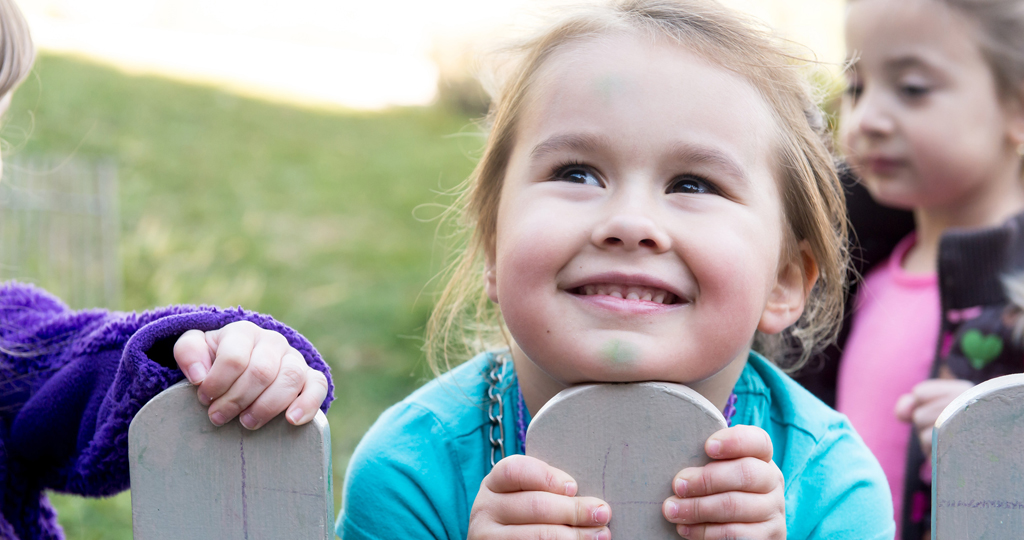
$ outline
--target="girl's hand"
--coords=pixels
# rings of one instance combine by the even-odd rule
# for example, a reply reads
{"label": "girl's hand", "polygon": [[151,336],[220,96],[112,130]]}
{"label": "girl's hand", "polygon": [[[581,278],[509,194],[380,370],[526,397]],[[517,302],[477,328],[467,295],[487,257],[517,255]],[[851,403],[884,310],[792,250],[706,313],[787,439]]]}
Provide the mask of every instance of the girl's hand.
{"label": "girl's hand", "polygon": [[897,418],[908,423],[912,423],[916,432],[926,459],[930,462],[931,458],[932,433],[936,420],[943,410],[957,397],[965,391],[973,387],[974,383],[966,380],[952,379],[930,379],[916,385],[910,393],[902,395],[897,401],[895,412]]}
{"label": "girl's hand", "polygon": [[277,332],[263,329],[248,321],[238,321],[216,330],[205,332],[194,330],[187,331],[176,342],[173,351],[178,366],[192,384],[198,385],[198,398],[202,404],[209,406],[209,418],[216,425],[222,425],[239,415],[241,424],[249,429],[256,429],[287,409],[286,419],[296,426],[312,420],[327,394],[328,388],[325,374],[309,367],[300,353],[289,345],[285,337]]}
{"label": "girl's hand", "polygon": [[768,433],[757,427],[740,425],[718,431],[709,438],[704,449],[710,457],[716,460],[703,467],[693,467],[682,470],[673,481],[674,497],[670,497],[663,503],[663,516],[676,525],[679,536],[693,540],[706,540],[732,538],[785,540],[786,536],[784,489],[784,477],[772,460],[773,446]]}
{"label": "girl's hand", "polygon": [[610,506],[599,499],[588,497],[574,497],[578,486],[569,475],[535,458],[514,454],[499,461],[484,479],[471,511],[468,539],[472,540],[485,539],[542,538],[552,540],[610,540],[610,531],[606,526],[611,517]]}

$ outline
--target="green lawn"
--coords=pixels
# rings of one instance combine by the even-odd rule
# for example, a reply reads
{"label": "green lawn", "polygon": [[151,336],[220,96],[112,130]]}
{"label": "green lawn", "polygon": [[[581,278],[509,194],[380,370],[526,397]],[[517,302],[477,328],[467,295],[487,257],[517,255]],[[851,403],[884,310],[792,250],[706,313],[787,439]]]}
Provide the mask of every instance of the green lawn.
{"label": "green lawn", "polygon": [[[237,305],[271,314],[308,336],[332,366],[337,398],[329,416],[333,436],[336,500],[348,459],[359,438],[381,411],[429,377],[420,348],[434,288],[427,283],[442,267],[445,251],[434,241],[437,209],[418,205],[449,202],[437,193],[455,186],[469,174],[481,145],[471,118],[436,107],[396,109],[378,113],[312,110],[244,98],[215,89],[124,73],[77,59],[46,55],[39,57],[34,74],[17,93],[2,133],[7,154],[92,158],[112,157],[119,166],[124,302],[120,309],[139,310],[175,302]],[[130,499],[126,495],[95,502],[67,496],[54,496],[69,539],[131,539]]]}

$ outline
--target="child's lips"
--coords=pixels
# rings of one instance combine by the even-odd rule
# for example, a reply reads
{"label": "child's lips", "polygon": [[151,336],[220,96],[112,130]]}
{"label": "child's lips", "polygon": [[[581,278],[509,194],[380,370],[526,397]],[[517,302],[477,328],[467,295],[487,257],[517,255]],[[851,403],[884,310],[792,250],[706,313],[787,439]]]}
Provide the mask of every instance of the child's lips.
{"label": "child's lips", "polygon": [[864,162],[870,172],[875,175],[882,176],[889,176],[895,173],[905,165],[905,160],[891,157],[881,156],[869,156]]}
{"label": "child's lips", "polygon": [[646,313],[675,308],[689,303],[690,299],[670,285],[656,278],[644,275],[627,275],[612,273],[592,277],[573,284],[565,289],[566,292],[587,303],[616,311],[624,311],[638,313]]}
{"label": "child's lips", "polygon": [[583,296],[608,296],[622,300],[649,302],[657,304],[669,305],[680,303],[679,297],[670,291],[656,287],[633,285],[625,285],[610,283],[593,283],[574,288],[571,293]]}

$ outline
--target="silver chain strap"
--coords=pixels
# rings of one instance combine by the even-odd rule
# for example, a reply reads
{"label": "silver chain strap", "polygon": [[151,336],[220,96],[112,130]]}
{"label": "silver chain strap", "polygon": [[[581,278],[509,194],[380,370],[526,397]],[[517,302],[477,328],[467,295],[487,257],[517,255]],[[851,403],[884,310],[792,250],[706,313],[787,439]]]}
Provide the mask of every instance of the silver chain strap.
{"label": "silver chain strap", "polygon": [[492,468],[502,459],[506,456],[504,441],[505,440],[503,422],[503,397],[499,387],[503,381],[505,374],[505,368],[507,361],[506,355],[495,355],[495,362],[487,376],[488,380],[488,386],[487,395],[489,400],[488,413],[490,424],[488,433],[490,444],[490,464]]}

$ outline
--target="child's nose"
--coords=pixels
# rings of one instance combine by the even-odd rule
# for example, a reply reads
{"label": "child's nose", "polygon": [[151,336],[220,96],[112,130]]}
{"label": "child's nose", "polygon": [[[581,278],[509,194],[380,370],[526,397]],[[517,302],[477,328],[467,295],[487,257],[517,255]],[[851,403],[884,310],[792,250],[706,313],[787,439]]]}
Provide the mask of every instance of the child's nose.
{"label": "child's nose", "polygon": [[875,92],[865,92],[858,101],[852,112],[850,120],[856,130],[867,135],[880,136],[891,134],[895,127],[893,119],[886,107],[882,96]]}
{"label": "child's nose", "polygon": [[642,214],[630,213],[620,213],[615,215],[595,228],[592,238],[593,243],[599,247],[607,249],[624,249],[628,251],[647,249],[657,253],[668,251],[671,247],[671,238],[650,218]]}

